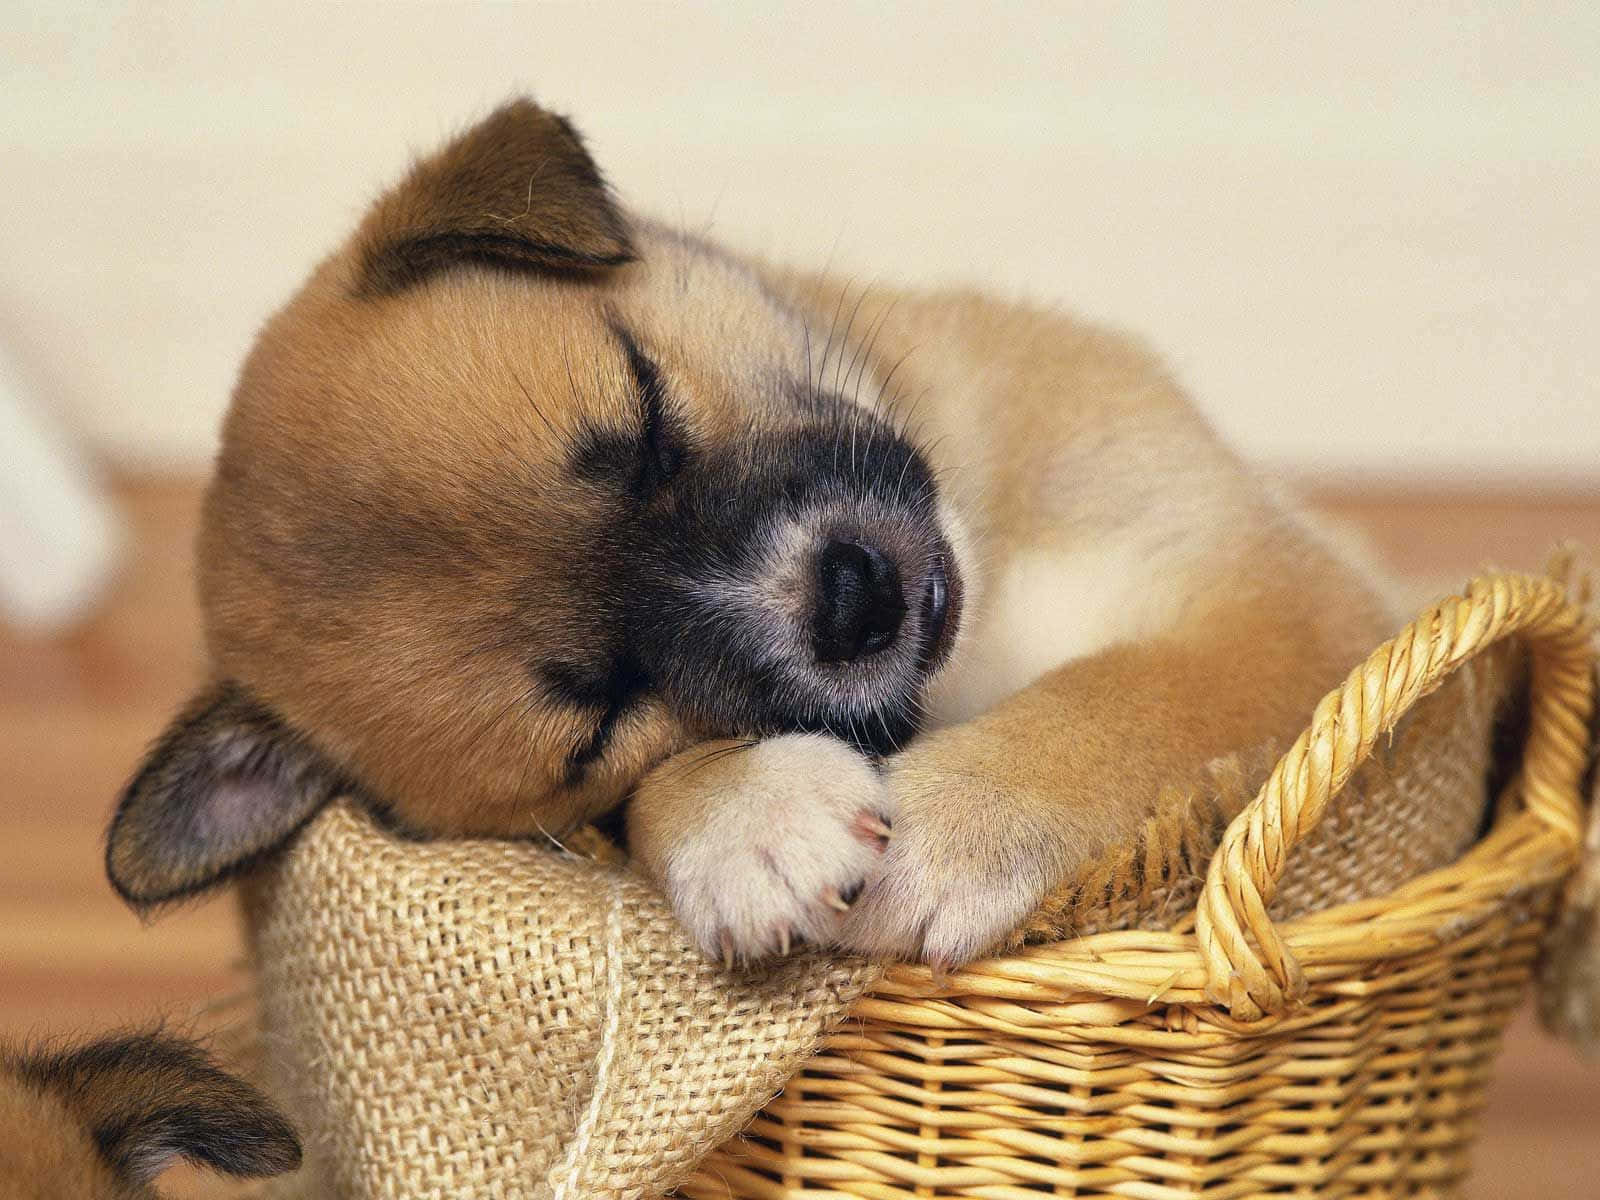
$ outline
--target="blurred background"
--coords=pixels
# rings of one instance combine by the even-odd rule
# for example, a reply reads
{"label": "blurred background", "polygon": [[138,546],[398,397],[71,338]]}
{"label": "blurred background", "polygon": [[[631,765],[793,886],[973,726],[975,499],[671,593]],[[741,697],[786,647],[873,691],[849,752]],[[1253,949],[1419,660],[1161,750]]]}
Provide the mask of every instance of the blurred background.
{"label": "blurred background", "polygon": [[[100,877],[98,838],[111,798],[139,751],[203,671],[188,570],[195,504],[234,374],[256,328],[406,162],[519,90],[571,115],[627,204],[770,256],[833,265],[859,282],[975,282],[1139,330],[1161,349],[1229,439],[1363,531],[1419,603],[1485,564],[1535,567],[1558,536],[1600,542],[1600,9],[1591,3],[1396,5],[908,5],[38,4],[0,6],[0,876],[0,1035],[52,1033],[161,1016],[207,1026],[201,1005],[235,987],[236,936],[226,901],[181,911],[146,929],[113,902]],[[1600,1077],[1523,1025],[1515,1030],[1485,1122],[1478,1197],[1591,1196]],[[184,1177],[178,1195],[219,1195]]]}

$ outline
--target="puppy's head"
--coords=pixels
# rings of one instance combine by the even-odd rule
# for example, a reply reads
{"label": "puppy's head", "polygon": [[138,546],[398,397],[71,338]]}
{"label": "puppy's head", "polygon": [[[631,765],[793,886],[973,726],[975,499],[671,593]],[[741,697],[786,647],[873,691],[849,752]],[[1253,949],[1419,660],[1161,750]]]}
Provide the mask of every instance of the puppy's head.
{"label": "puppy's head", "polygon": [[152,1180],[179,1158],[238,1177],[272,1176],[298,1168],[301,1150],[292,1128],[254,1088],[216,1068],[196,1046],[172,1038],[148,1035],[114,1038],[69,1050],[29,1055],[0,1051],[0,1195],[26,1200],[153,1200]]}
{"label": "puppy's head", "polygon": [[923,688],[954,637],[961,590],[934,478],[922,453],[874,409],[878,389],[867,353],[842,358],[834,337],[774,296],[747,267],[694,240],[623,216],[570,126],[528,102],[509,105],[415,168],[264,331],[241,373],[204,515],[200,585],[217,682],[169,730],[125,795],[110,835],[111,879],[135,904],[157,902],[204,886],[283,840],[336,790],[351,785],[403,827],[425,834],[558,832],[614,806],[649,767],[696,738],[821,729],[883,753],[914,733]]}

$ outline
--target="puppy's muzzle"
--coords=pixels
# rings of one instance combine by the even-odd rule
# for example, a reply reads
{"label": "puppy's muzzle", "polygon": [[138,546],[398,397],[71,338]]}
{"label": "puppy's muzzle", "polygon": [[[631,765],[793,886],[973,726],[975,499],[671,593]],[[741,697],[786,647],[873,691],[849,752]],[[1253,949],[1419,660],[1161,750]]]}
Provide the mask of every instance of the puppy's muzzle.
{"label": "puppy's muzzle", "polygon": [[817,559],[817,607],[813,622],[813,646],[818,662],[831,663],[851,661],[878,653],[894,643],[908,609],[895,562],[873,546],[856,542],[833,540],[824,547]]}

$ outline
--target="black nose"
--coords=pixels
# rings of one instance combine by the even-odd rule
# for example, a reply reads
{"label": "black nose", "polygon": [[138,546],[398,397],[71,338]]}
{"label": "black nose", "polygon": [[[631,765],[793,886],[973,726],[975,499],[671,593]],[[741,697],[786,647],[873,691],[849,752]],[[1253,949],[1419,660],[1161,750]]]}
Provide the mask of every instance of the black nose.
{"label": "black nose", "polygon": [[825,546],[818,559],[819,599],[814,622],[814,648],[819,662],[848,661],[883,650],[893,643],[907,608],[894,562],[872,547],[850,542],[832,541]]}

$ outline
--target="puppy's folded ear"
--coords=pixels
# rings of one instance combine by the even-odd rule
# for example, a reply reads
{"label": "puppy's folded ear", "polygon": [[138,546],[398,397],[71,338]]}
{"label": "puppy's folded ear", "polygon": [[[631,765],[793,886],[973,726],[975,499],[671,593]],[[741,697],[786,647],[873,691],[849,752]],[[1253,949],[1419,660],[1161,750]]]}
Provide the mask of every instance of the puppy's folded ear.
{"label": "puppy's folded ear", "polygon": [[302,1151],[293,1128],[256,1088],[217,1068],[197,1046],[170,1037],[150,1034],[111,1038],[62,1052],[39,1055],[17,1064],[21,1078],[56,1097],[84,1124],[102,1155],[119,1174],[142,1185],[181,1158],[237,1177],[265,1177],[298,1169]]}
{"label": "puppy's folded ear", "polygon": [[567,121],[523,99],[507,104],[434,155],[420,162],[400,185],[380,199],[357,232],[359,291],[373,296],[399,291],[446,267],[468,262],[535,271],[584,272],[621,265],[634,257],[625,222],[576,132]]}
{"label": "puppy's folded ear", "polygon": [[305,740],[233,683],[223,682],[204,690],[172,721],[122,795],[107,835],[106,866],[112,886],[132,906],[144,908],[199,892],[220,882],[283,843],[347,783]]}

